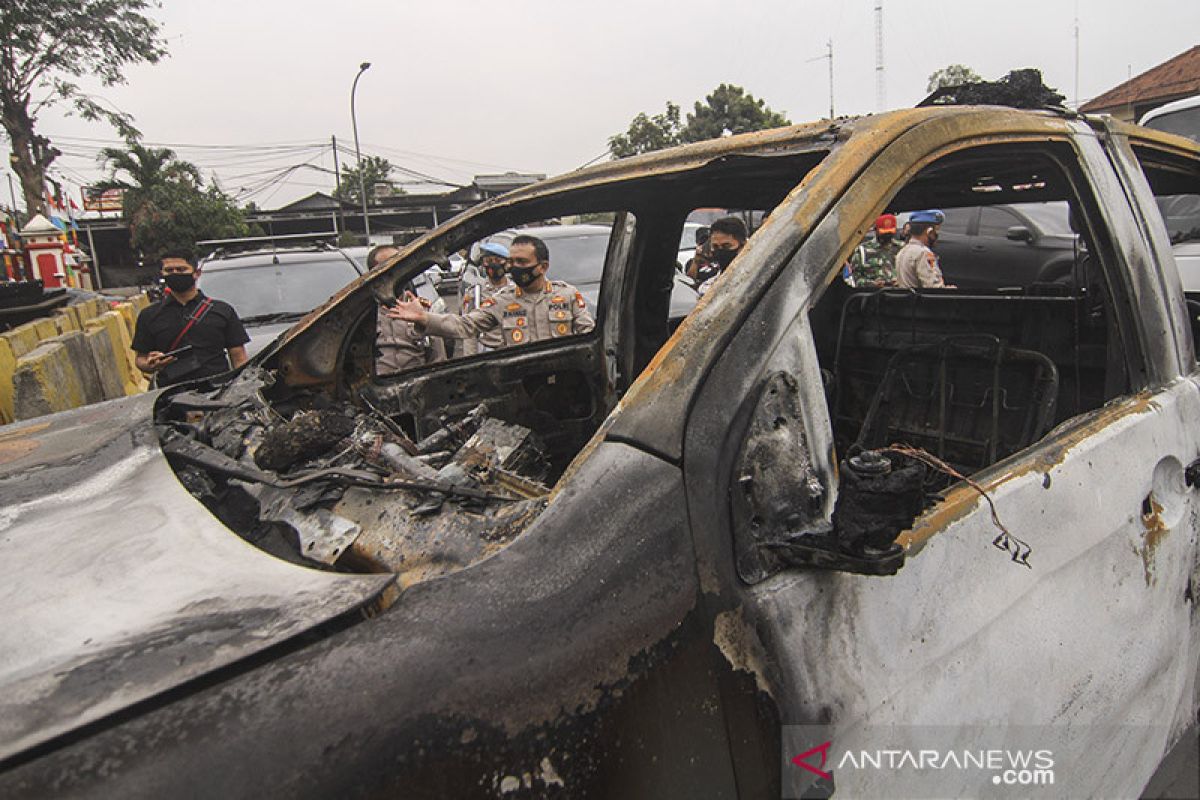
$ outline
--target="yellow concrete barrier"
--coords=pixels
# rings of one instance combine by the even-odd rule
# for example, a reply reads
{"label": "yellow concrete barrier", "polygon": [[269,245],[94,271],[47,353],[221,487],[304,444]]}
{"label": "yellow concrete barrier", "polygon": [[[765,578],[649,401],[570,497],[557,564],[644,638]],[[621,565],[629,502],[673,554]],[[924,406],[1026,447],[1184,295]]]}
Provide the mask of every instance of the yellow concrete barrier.
{"label": "yellow concrete barrier", "polygon": [[112,400],[126,395],[118,359],[112,340],[107,329],[103,327],[89,329],[82,334],[91,358],[94,363],[99,392],[102,400]]}
{"label": "yellow concrete barrier", "polygon": [[130,345],[130,338],[121,314],[114,310],[105,313],[94,319],[87,322],[88,331],[100,329],[105,331],[114,354],[117,369],[123,389],[123,394],[130,395],[146,390],[147,382],[134,363],[134,357]]}
{"label": "yellow concrete barrier", "polygon": [[107,300],[94,299],[61,308],[54,316],[32,321],[0,335],[0,424],[143,391],[148,388],[148,381],[136,367],[135,356],[130,346],[138,312],[150,303],[143,293],[113,307]]}
{"label": "yellow concrete barrier", "polygon": [[17,421],[78,407],[84,404],[86,395],[71,361],[67,347],[61,342],[47,342],[18,359],[13,378],[14,416]]}
{"label": "yellow concrete barrier", "polygon": [[35,320],[28,324],[32,325],[40,341],[59,335],[60,331],[56,319],[52,317]]}
{"label": "yellow concrete barrier", "polygon": [[27,323],[0,334],[0,425],[15,421],[13,398],[13,376],[15,372],[18,359],[36,348],[40,342],[36,331],[33,325]]}

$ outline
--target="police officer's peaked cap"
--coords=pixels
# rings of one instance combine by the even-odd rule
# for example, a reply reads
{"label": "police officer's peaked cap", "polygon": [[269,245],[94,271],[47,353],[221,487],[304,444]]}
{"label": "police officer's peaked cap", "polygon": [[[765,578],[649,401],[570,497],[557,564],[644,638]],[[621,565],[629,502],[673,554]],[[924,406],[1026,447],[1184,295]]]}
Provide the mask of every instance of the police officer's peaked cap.
{"label": "police officer's peaked cap", "polygon": [[483,256],[489,255],[496,256],[507,259],[509,256],[509,251],[507,247],[502,244],[493,242],[487,242],[480,247]]}
{"label": "police officer's peaked cap", "polygon": [[942,211],[935,209],[914,212],[909,219],[909,223],[924,223],[941,224],[944,222],[945,216]]}

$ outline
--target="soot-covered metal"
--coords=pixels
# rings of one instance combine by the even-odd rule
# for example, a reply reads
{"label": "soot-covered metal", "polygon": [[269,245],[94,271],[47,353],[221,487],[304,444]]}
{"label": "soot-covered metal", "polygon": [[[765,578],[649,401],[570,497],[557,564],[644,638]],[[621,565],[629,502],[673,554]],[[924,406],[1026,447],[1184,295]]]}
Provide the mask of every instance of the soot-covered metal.
{"label": "soot-covered metal", "polygon": [[369,401],[356,406],[315,392],[300,392],[285,402],[268,402],[259,390],[271,387],[270,373],[251,371],[238,380],[239,389],[208,396],[192,391],[165,397],[158,414],[165,450],[189,491],[247,541],[293,562],[352,571],[397,573],[402,586],[468,566],[512,541],[544,507],[549,466],[538,438],[527,428],[493,417],[484,403],[418,441]]}

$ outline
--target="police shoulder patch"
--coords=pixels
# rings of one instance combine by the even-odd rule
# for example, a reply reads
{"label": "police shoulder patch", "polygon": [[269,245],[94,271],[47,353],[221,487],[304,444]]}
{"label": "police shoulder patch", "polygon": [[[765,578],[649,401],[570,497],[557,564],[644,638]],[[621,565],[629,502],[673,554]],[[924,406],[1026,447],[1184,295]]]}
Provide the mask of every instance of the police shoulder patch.
{"label": "police shoulder patch", "polygon": [[495,300],[489,297],[482,300],[480,304],[480,309],[495,305]]}
{"label": "police shoulder patch", "polygon": [[586,307],[586,303],[581,293],[577,291],[575,293],[575,301],[577,306],[582,309]]}

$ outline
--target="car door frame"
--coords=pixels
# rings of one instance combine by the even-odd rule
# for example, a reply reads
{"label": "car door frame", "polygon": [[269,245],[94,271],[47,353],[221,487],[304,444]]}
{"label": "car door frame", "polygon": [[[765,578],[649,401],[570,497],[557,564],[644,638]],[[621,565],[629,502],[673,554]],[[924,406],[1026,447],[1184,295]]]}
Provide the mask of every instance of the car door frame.
{"label": "car door frame", "polygon": [[[1018,599],[1038,592],[1039,574],[1012,563],[988,546],[994,533],[985,505],[971,488],[960,485],[917,521],[906,540],[911,560],[894,579],[809,570],[786,570],[751,588],[740,581],[733,568],[729,498],[734,461],[753,410],[754,389],[774,370],[797,374],[810,460],[830,482],[822,507],[828,514],[834,496],[832,434],[806,312],[817,287],[828,283],[857,240],[856,236],[918,169],[947,153],[978,145],[1034,141],[1038,134],[997,116],[992,131],[984,117],[940,119],[901,135],[883,151],[895,151],[902,159],[877,158],[849,184],[794,254],[766,254],[789,262],[708,372],[688,415],[683,454],[689,508],[700,571],[715,631],[732,626],[740,643],[735,666],[753,673],[785,723],[817,722],[847,725],[884,712],[901,721],[921,719],[920,708],[930,708],[931,684],[893,660],[890,673],[879,669],[882,646],[895,646],[894,630],[915,619],[888,608],[919,608],[933,619],[916,618],[929,638],[923,648],[948,652],[984,626],[986,614],[973,622],[948,617],[945,606],[999,575]],[[1054,484],[1080,485],[1095,468],[1079,458],[1089,448],[1129,446],[1150,419],[1177,433],[1183,418],[1200,412],[1200,399],[1193,383],[1180,380],[1178,351],[1164,353],[1145,347],[1173,326],[1170,299],[1143,274],[1132,276],[1128,265],[1154,263],[1139,236],[1120,184],[1092,130],[1080,122],[1062,122],[1041,133],[1071,144],[1113,243],[1120,284],[1113,289],[1124,309],[1120,321],[1139,364],[1130,371],[1137,385],[1157,386],[1071,420],[1038,444],[976,475],[1005,513],[1015,496],[1034,497]],[[1154,725],[1183,693],[1177,660],[1155,705],[1142,719],[1153,734],[1117,753],[1111,746],[1097,749],[1095,765],[1124,767],[1127,784],[1140,789],[1171,740],[1170,726]],[[1154,585],[1180,598],[1196,551],[1194,529],[1156,542]],[[1137,511],[1154,474],[1143,474],[1120,492],[1107,492],[1096,518],[1125,517],[1115,536],[1138,539],[1143,521]],[[1051,575],[1081,555],[1058,541],[1039,542]],[[1096,553],[1118,559],[1117,566],[1130,575],[1151,569],[1135,551],[1100,547]],[[1157,629],[1155,657],[1164,655],[1164,641],[1187,632],[1177,613]],[[1180,491],[1170,512],[1176,525],[1198,511],[1193,494]],[[943,569],[966,551],[987,569],[965,570],[946,580]],[[778,748],[779,735],[760,714],[756,740],[763,749]],[[1086,509],[1078,488],[1057,521],[1069,531],[1072,516]],[[1196,458],[1200,443],[1195,436],[1176,442],[1182,465]],[[731,720],[748,699],[731,694],[723,698]],[[1175,491],[1182,472],[1162,475],[1160,483]],[[1007,718],[997,705],[981,704],[974,711]],[[1049,697],[1067,696],[1065,681],[1053,682]],[[1034,706],[1024,709],[1029,722],[1040,721]],[[955,707],[945,695],[942,712],[956,714]],[[910,679],[919,692],[898,695]],[[790,207],[785,212],[797,220],[805,215]],[[1102,535],[1081,552],[1108,539]]]}

